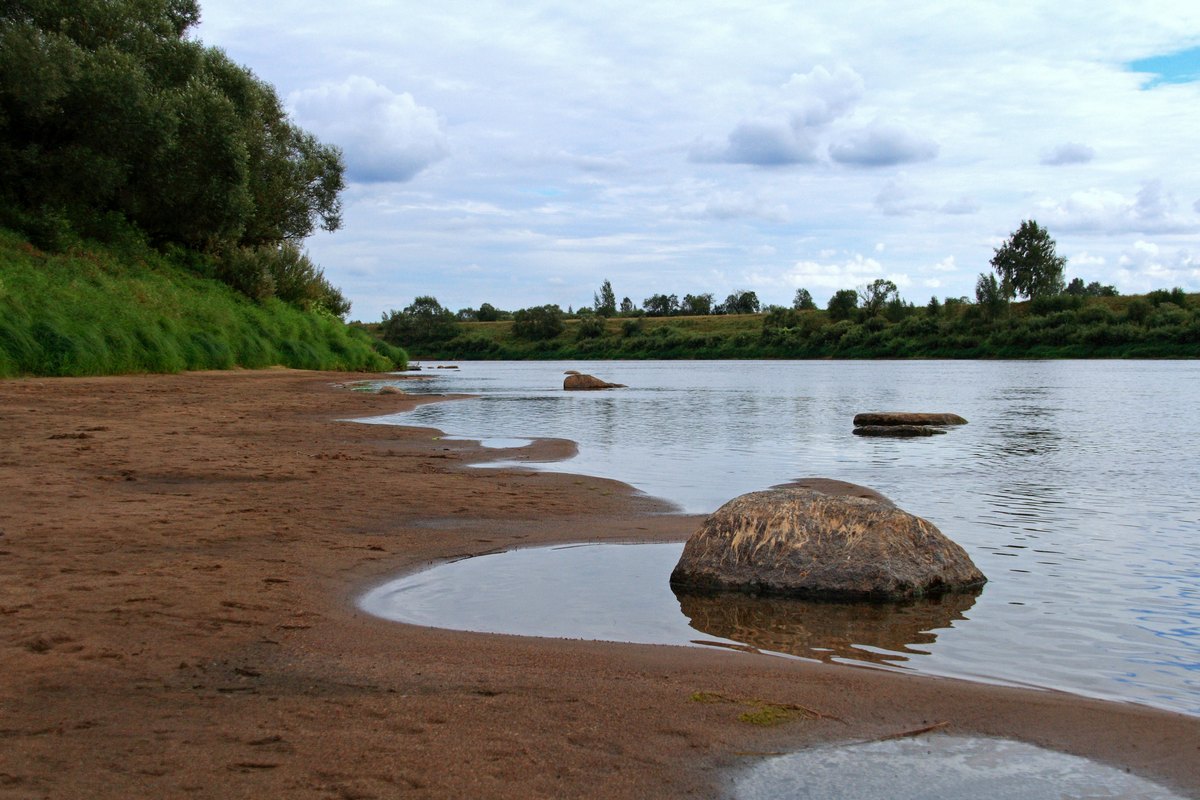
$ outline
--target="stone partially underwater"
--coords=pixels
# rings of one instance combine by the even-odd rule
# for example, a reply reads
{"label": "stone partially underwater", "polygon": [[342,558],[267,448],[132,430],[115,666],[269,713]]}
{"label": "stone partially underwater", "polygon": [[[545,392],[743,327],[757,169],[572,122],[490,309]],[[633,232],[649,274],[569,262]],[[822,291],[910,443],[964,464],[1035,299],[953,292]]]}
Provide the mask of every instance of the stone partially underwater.
{"label": "stone partially underwater", "polygon": [[898,412],[869,412],[857,414],[853,420],[855,435],[909,438],[944,434],[946,426],[966,425],[968,420],[958,415],[950,413]]}
{"label": "stone partially underwater", "polygon": [[898,600],[972,589],[987,581],[964,550],[927,521],[903,511],[887,501],[845,493],[831,494],[809,488],[789,487],[751,493],[735,498],[713,513],[691,537],[669,579],[676,592],[707,592],[728,591],[830,600]]}

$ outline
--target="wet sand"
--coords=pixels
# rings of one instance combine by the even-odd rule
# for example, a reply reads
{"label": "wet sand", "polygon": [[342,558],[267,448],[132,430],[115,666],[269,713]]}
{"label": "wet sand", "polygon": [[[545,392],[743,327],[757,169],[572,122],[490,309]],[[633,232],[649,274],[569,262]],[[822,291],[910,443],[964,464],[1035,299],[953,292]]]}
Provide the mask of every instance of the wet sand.
{"label": "wet sand", "polygon": [[[509,455],[439,438],[435,431],[337,421],[402,410],[419,399],[351,392],[343,384],[363,376],[275,371],[0,382],[0,798],[113,798],[634,797],[721,796],[731,771],[762,756],[819,742],[870,740],[932,728],[964,735],[1004,736],[1104,761],[1200,797],[1200,718],[1064,695],[718,650],[495,636],[405,626],[364,615],[353,602],[363,590],[390,577],[442,560],[528,545],[572,541],[682,540],[698,523],[608,480],[517,470],[471,470],[472,461]],[[560,440],[535,446],[562,455],[573,448]]]}

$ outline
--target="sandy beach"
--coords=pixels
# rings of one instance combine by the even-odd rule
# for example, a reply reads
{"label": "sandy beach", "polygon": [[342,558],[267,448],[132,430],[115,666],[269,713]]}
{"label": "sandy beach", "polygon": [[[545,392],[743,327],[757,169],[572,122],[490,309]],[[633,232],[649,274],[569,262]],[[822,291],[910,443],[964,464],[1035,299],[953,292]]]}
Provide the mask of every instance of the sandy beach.
{"label": "sandy beach", "polygon": [[[354,598],[387,578],[449,559],[547,542],[684,540],[699,523],[609,480],[522,470],[472,470],[470,463],[506,454],[440,438],[435,430],[359,424],[346,420],[398,411],[424,399],[350,391],[359,375],[272,370],[0,382],[0,798],[716,797],[726,791],[731,773],[763,756],[822,742],[871,740],[926,730],[1005,737],[1093,758],[1200,797],[1200,718],[1038,691],[726,651],[473,634],[407,626],[364,615]],[[572,443],[546,440],[534,448],[567,456]]]}

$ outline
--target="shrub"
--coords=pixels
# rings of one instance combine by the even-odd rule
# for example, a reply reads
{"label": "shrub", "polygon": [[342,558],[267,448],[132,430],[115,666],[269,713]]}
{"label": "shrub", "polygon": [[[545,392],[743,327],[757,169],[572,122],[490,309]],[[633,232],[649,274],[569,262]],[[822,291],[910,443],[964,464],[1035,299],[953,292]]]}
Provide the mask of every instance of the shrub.
{"label": "shrub", "polygon": [[563,314],[561,308],[556,305],[549,304],[520,310],[515,313],[512,330],[514,336],[518,338],[536,342],[545,341],[557,337],[564,329]]}

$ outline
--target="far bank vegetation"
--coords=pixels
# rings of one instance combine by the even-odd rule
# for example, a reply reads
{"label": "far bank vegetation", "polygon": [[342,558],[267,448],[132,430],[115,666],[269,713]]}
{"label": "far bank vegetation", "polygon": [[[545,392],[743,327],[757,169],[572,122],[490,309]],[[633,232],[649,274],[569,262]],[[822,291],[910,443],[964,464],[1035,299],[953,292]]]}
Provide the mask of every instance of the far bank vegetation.
{"label": "far bank vegetation", "polygon": [[693,295],[655,294],[636,305],[627,297],[618,302],[610,281],[604,281],[590,306],[565,311],[552,304],[506,312],[487,304],[453,313],[429,295],[367,327],[387,342],[405,347],[418,357],[444,359],[629,359],[872,358],[1192,358],[1200,356],[1200,296],[1178,288],[1157,290],[1141,296],[1120,296],[1114,288],[1078,278],[1064,281],[1065,260],[1056,255],[1054,241],[1036,222],[1026,220],[992,256],[992,271],[979,274],[974,297],[933,297],[920,306],[903,298],[894,282],[881,278],[859,288],[836,290],[822,310],[806,288],[797,289],[791,306],[762,306],[754,291],[735,291],[718,303],[712,294]]}

